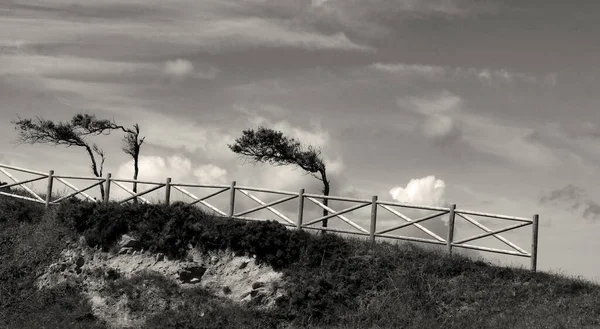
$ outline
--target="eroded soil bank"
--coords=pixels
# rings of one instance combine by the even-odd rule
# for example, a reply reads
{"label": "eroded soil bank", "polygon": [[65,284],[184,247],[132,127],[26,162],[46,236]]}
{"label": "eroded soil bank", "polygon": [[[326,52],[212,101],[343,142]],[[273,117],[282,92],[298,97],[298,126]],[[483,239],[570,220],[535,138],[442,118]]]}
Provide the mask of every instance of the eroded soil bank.
{"label": "eroded soil bank", "polygon": [[[204,288],[210,293],[220,297],[224,297],[240,303],[251,303],[259,308],[271,308],[277,299],[283,296],[282,283],[282,274],[273,270],[269,265],[259,264],[251,257],[235,255],[229,251],[211,252],[204,254],[193,248],[189,249],[186,257],[182,260],[171,260],[161,254],[152,254],[140,249],[135,239],[124,234],[113,252],[105,252],[88,247],[83,240],[70,245],[62,251],[58,260],[50,265],[36,282],[38,289],[51,288],[64,281],[77,282],[90,302],[95,316],[115,328],[134,328],[141,327],[147,317],[168,310],[174,310],[183,304],[182,296],[167,293],[165,287],[154,280],[133,280],[135,287],[121,291],[107,288],[119,280],[135,279],[136,277],[149,276],[159,277],[183,289]],[[131,296],[131,289],[135,290],[136,305],[132,307]]]}

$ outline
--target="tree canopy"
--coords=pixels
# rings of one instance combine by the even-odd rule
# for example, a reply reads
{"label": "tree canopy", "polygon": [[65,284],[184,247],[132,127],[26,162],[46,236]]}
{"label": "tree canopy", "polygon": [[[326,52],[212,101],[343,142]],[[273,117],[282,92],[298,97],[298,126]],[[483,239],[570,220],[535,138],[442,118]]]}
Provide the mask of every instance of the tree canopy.
{"label": "tree canopy", "polygon": [[[243,131],[242,136],[236,139],[234,144],[228,145],[231,151],[240,155],[254,163],[266,163],[277,166],[288,165],[296,165],[319,180],[323,182],[323,194],[327,196],[330,191],[330,184],[326,174],[326,167],[321,155],[321,150],[311,145],[305,148],[297,139],[285,136],[283,132],[260,126],[256,131],[252,129]],[[323,226],[327,227],[327,220],[323,220]],[[323,216],[327,216],[328,212],[324,209]],[[328,200],[324,199],[324,205],[328,205]]]}
{"label": "tree canopy", "polygon": [[[134,179],[137,179],[138,169],[138,160],[140,148],[145,138],[139,138],[139,127],[136,123],[133,129],[126,128],[117,124],[113,121],[105,119],[98,119],[95,115],[81,113],[73,116],[70,121],[54,121],[38,117],[31,119],[19,119],[13,122],[18,133],[17,141],[21,144],[25,143],[32,144],[46,144],[56,146],[73,147],[71,146],[81,147],[85,149],[90,159],[92,172],[97,177],[103,176],[103,166],[106,159],[105,153],[98,145],[87,140],[89,136],[108,135],[113,130],[121,130],[126,133],[123,140],[122,150],[134,158]],[[104,190],[102,185],[100,185],[101,196],[104,198]],[[96,156],[100,156],[100,163],[97,162]],[[136,191],[136,185],[133,190]]]}

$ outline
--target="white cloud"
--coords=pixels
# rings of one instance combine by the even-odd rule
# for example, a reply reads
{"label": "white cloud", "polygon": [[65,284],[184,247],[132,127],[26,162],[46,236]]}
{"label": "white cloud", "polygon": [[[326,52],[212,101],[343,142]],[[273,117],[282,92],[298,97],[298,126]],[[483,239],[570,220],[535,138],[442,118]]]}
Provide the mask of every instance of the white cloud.
{"label": "white cloud", "polygon": [[443,78],[446,74],[446,68],[441,66],[437,66],[414,64],[408,64],[398,63],[394,64],[384,63],[374,63],[369,66],[372,69],[383,72],[407,76],[421,76],[433,79],[436,78],[436,79]]}
{"label": "white cloud", "polygon": [[[194,165],[190,159],[181,155],[173,155],[168,157],[154,156],[146,156],[142,155],[139,159],[139,173],[138,180],[157,182],[164,182],[168,176],[173,182],[182,183],[215,184],[220,184],[226,179],[227,171],[219,166],[212,164]],[[129,160],[118,167],[115,178],[133,179],[133,160]],[[129,194],[117,187],[114,189],[116,198],[127,196]],[[142,190],[146,190],[145,186]],[[132,184],[128,183],[126,186]]]}
{"label": "white cloud", "polygon": [[71,56],[54,56],[23,54],[0,55],[0,74],[47,76],[67,75],[72,76],[76,74],[82,76],[94,74],[95,75],[121,75],[131,73],[135,71],[149,70],[153,68],[152,64],[111,61]]}
{"label": "white cloud", "polygon": [[534,76],[519,72],[513,72],[506,69],[478,68],[467,68],[432,65],[397,63],[384,63],[376,62],[367,67],[373,70],[408,78],[420,77],[432,80],[476,79],[482,82],[489,83],[504,83],[523,82],[532,84],[541,80],[544,83],[551,86],[555,83],[556,75],[548,74],[541,79]]}
{"label": "white cloud", "polygon": [[[432,175],[421,178],[411,179],[405,187],[394,187],[389,192],[394,201],[416,205],[438,207],[448,207],[445,197],[446,189],[446,185],[444,181]],[[444,237],[447,233],[446,225],[449,217],[445,215],[426,221],[420,224],[439,236]],[[414,219],[435,213],[435,211],[404,208],[397,208],[396,210],[408,217]],[[421,235],[415,226],[395,232],[415,237]],[[404,223],[398,218],[392,217],[391,222],[397,224]],[[432,238],[428,235],[423,237]]]}
{"label": "white cloud", "polygon": [[216,78],[220,71],[217,67],[208,66],[201,70],[195,68],[194,64],[188,60],[178,58],[178,59],[166,61],[163,68],[162,72],[167,76],[177,79],[182,79],[186,77],[192,77],[200,79],[212,79]]}
{"label": "white cloud", "polygon": [[[143,21],[133,19],[128,21],[118,20],[111,21],[95,19],[85,20],[67,20],[48,17],[4,17],[0,24],[0,44],[14,44],[17,39],[24,43],[53,43],[78,42],[94,37],[103,39],[107,49],[122,46],[120,38],[135,38],[138,43],[153,42],[184,50],[192,50],[198,47],[214,52],[219,52],[251,48],[258,46],[271,47],[288,47],[308,49],[336,49],[356,51],[374,51],[370,46],[358,44],[349,39],[345,33],[340,31],[329,34],[323,34],[308,26],[301,27],[293,22],[293,16],[286,19],[264,19],[251,15],[243,16],[231,14],[231,8],[237,6],[223,2],[208,2],[202,3],[180,0],[181,6],[173,3],[170,11],[165,11],[163,20],[153,20],[151,24]],[[18,33],[9,33],[4,31],[18,31]],[[154,3],[150,8],[158,6]],[[41,24],[44,29],[38,29]]]}
{"label": "white cloud", "polygon": [[439,207],[446,206],[445,193],[446,185],[444,181],[433,176],[428,176],[423,178],[411,179],[409,183],[404,187],[394,187],[389,192],[393,199],[399,202],[428,206],[435,206]]}
{"label": "white cloud", "polygon": [[208,164],[206,165],[202,165],[195,169],[193,173],[197,180],[199,184],[210,185],[219,185],[227,183],[227,170],[224,169],[213,164]]}
{"label": "white cloud", "polygon": [[190,61],[182,59],[169,60],[163,64],[155,63],[140,63],[104,60],[83,57],[69,56],[57,56],[35,55],[20,53],[21,54],[0,55],[0,75],[8,75],[39,79],[43,81],[47,79],[57,79],[82,83],[91,82],[111,81],[117,85],[125,79],[135,79],[139,82],[145,82],[154,81],[162,75],[180,79],[188,76],[200,79],[214,79],[219,73],[218,68],[203,64],[201,69],[196,69]]}
{"label": "white cloud", "polygon": [[166,61],[165,65],[163,70],[165,74],[180,78],[188,75],[194,72],[194,66],[190,61],[182,59],[175,59],[177,60]]}

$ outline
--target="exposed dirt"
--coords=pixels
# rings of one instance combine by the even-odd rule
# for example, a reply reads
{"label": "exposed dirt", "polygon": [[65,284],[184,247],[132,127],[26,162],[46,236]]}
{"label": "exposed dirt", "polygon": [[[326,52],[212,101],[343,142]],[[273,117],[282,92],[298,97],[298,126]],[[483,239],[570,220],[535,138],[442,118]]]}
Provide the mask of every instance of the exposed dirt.
{"label": "exposed dirt", "polygon": [[85,295],[90,301],[95,315],[114,328],[134,328],[142,326],[147,316],[169,309],[177,308],[182,302],[180,297],[165,295],[159,287],[143,283],[141,300],[145,300],[143,312],[133,312],[128,305],[128,296],[124,293],[116,298],[106,293],[107,284],[117,278],[129,278],[145,272],[155,273],[175,283],[183,289],[201,286],[216,296],[222,296],[240,303],[252,302],[262,308],[271,308],[277,298],[283,295],[282,287],[282,274],[274,271],[269,265],[257,265],[254,258],[245,256],[235,256],[232,252],[224,251],[203,254],[194,249],[190,249],[185,260],[171,260],[160,254],[151,254],[142,250],[136,251],[131,248],[122,249],[118,252],[104,252],[87,247],[84,242],[80,241],[61,252],[59,259],[48,267],[36,282],[39,289],[49,288],[67,280],[79,282]]}

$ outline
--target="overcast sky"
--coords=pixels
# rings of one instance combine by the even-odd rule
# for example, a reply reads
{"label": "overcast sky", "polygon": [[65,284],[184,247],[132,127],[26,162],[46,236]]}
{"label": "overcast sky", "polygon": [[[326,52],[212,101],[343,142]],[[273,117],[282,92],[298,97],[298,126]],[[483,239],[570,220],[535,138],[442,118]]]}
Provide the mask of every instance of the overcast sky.
{"label": "overcast sky", "polygon": [[[319,193],[319,182],[299,171],[246,165],[226,148],[245,129],[267,126],[322,148],[336,194],[392,200],[390,189],[404,187],[403,201],[456,204],[461,208],[527,217],[540,213],[540,268],[600,280],[600,262],[595,255],[600,248],[600,193],[596,180],[600,167],[600,36],[599,1],[567,1],[353,0],[2,0],[0,8],[0,163],[66,174],[90,175],[88,158],[83,150],[12,144],[17,137],[10,120],[39,116],[63,121],[82,111],[129,125],[139,123],[147,141],[142,150],[142,178],[162,181],[168,175],[179,181],[226,184],[234,179],[240,184],[297,191],[300,186]],[[120,134],[94,139],[108,154],[105,171],[124,178],[131,175],[130,159],[120,151]],[[517,239],[528,249],[529,227]]]}

